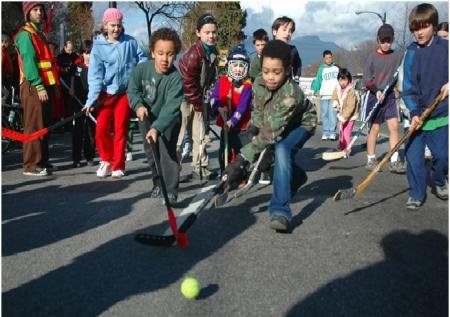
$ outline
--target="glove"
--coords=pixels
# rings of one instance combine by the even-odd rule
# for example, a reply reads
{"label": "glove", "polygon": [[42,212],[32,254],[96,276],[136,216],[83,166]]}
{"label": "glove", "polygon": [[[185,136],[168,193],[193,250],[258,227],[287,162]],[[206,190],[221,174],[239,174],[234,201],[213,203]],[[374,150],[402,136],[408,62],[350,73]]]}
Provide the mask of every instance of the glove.
{"label": "glove", "polygon": [[269,172],[274,162],[274,159],[275,149],[273,144],[268,146],[258,166],[258,170],[261,172]]}
{"label": "glove", "polygon": [[249,124],[247,128],[247,133],[252,137],[258,135],[259,131],[259,128],[252,124]]}
{"label": "glove", "polygon": [[225,186],[232,190],[237,188],[242,181],[247,179],[248,175],[248,170],[250,163],[244,159],[241,155],[238,155],[235,160],[230,163],[225,169],[226,181]]}

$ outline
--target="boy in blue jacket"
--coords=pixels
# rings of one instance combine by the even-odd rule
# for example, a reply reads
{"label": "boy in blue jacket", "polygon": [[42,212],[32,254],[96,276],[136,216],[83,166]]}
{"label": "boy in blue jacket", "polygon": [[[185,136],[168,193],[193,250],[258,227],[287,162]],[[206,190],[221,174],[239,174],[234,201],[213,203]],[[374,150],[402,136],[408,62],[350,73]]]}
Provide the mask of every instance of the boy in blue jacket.
{"label": "boy in blue jacket", "polygon": [[[438,24],[438,12],[433,5],[424,3],[417,6],[411,11],[409,18],[409,28],[415,37],[416,41],[408,47],[404,63],[403,99],[410,113],[411,124],[418,124],[418,129],[406,145],[405,153],[408,166],[407,177],[410,188],[409,197],[405,207],[410,210],[416,210],[422,205],[426,197],[426,170],[423,155],[426,143],[433,154],[432,178],[436,186],[436,196],[448,201],[448,41],[436,36],[435,32]],[[442,90],[444,95],[437,107],[426,122],[421,122],[419,116]]]}

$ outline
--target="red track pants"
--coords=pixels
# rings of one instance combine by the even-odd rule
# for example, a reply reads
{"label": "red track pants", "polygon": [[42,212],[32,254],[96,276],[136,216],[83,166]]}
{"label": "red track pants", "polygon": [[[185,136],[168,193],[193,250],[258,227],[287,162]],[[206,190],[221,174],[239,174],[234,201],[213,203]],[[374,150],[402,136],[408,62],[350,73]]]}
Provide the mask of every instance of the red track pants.
{"label": "red track pants", "polygon": [[[101,105],[97,109],[96,145],[98,150],[99,155],[102,161],[110,163],[113,171],[118,170],[125,170],[125,150],[130,117],[130,110],[126,93],[123,93],[108,99]],[[98,99],[101,99],[108,95],[106,92],[102,92]]]}

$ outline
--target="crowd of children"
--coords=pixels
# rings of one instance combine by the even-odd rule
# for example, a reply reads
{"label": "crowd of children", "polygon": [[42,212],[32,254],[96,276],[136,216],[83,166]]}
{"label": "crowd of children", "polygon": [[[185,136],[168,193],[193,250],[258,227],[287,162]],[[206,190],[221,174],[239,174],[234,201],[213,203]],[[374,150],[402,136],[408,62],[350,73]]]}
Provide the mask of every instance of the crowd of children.
{"label": "crowd of children", "polygon": [[[181,48],[181,41],[176,31],[169,28],[161,28],[152,33],[149,60],[134,38],[124,33],[122,12],[114,7],[104,11],[102,32],[91,41],[85,41],[81,56],[73,54],[73,45],[69,40],[58,58],[63,81],[69,87],[62,90],[70,114],[82,110],[96,115],[97,125],[85,117],[77,119],[73,128],[73,167],[80,167],[82,144],[88,165],[93,165],[94,151],[98,150],[101,161],[96,173],[98,177],[125,177],[125,153],[131,109],[135,112],[144,142],[144,149],[153,180],[152,198],[162,198],[160,177],[164,177],[170,203],[177,204],[183,144],[187,138],[192,146],[192,176],[213,178],[204,140],[208,133],[210,113],[215,114],[217,126],[222,127],[219,154],[220,173],[229,189],[235,189],[246,179],[251,165],[265,149],[261,173],[272,171],[273,193],[269,204],[270,228],[285,232],[289,230],[292,213],[290,207],[292,197],[307,180],[305,170],[294,157],[315,132],[318,120],[315,107],[305,96],[298,83],[301,74],[302,64],[298,48],[289,44],[295,29],[295,21],[285,16],[275,19],[272,25],[273,41],[263,28],[252,33],[256,53],[252,62],[242,44],[230,49],[224,75],[218,76],[217,44],[218,24],[213,14],[205,13],[198,18],[196,26],[197,41],[182,55],[177,69],[173,64]],[[427,144],[433,156],[432,177],[436,185],[436,196],[448,200],[448,40],[448,23],[438,24],[438,13],[431,4],[420,4],[413,9],[409,17],[409,26],[416,39],[408,48],[402,65],[403,53],[391,49],[395,38],[392,26],[384,23],[377,31],[378,48],[368,56],[363,81],[369,94],[366,113],[372,113],[367,141],[367,168],[371,170],[377,165],[376,144],[381,125],[386,121],[389,132],[389,144],[392,149],[399,140],[399,112],[391,80],[401,64],[403,72],[402,96],[411,122],[418,129],[405,147],[406,166],[397,152],[392,155],[389,170],[395,173],[406,173],[411,188],[407,209],[418,209],[426,198],[426,171],[423,153]],[[47,60],[52,67],[55,63],[40,27],[46,12],[41,2],[24,2],[23,7],[27,23],[15,37],[22,72],[21,96],[25,115],[25,133],[32,133],[48,124],[51,105],[57,97],[58,75],[54,67],[42,69],[40,65]],[[322,127],[322,140],[338,140],[338,148],[345,151],[347,158],[351,155],[350,141],[353,128],[359,115],[359,102],[348,66],[333,64],[333,52],[326,50],[312,86],[314,93],[319,95]],[[48,175],[48,144],[45,138],[24,145],[24,175]],[[421,123],[419,116],[441,90],[445,94],[429,120]],[[164,175],[158,175],[149,141],[156,144]],[[73,96],[80,100],[78,106],[74,103]],[[38,62],[31,57],[36,53]]]}

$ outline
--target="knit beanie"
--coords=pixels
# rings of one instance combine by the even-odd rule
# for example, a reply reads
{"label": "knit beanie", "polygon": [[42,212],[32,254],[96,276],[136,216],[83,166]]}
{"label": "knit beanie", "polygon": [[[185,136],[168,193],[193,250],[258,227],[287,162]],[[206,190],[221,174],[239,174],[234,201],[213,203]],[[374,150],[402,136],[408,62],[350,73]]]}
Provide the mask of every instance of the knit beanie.
{"label": "knit beanie", "polygon": [[122,21],[123,17],[123,15],[118,8],[107,8],[109,9],[105,10],[103,17],[103,22],[106,23],[110,21],[117,20]]}
{"label": "knit beanie", "polygon": [[25,21],[28,22],[29,20],[29,14],[32,9],[37,6],[40,5],[44,8],[44,21],[46,18],[45,7],[43,2],[33,1],[25,1],[22,3],[22,7],[24,15]]}

